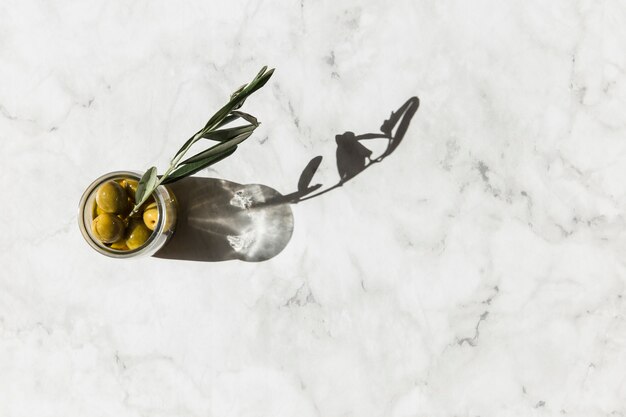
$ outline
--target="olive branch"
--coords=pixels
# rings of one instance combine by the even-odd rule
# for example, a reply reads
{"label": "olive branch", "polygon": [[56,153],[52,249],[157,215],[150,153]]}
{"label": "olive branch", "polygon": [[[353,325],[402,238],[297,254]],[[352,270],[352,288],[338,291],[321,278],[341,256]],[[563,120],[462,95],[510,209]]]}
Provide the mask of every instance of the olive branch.
{"label": "olive branch", "polygon": [[[244,84],[231,95],[229,102],[214,114],[209,120],[206,125],[185,142],[172,159],[168,168],[163,175],[158,176],[156,167],[151,167],[144,173],[139,182],[136,193],[136,203],[129,216],[135,215],[159,185],[172,183],[195,173],[226,158],[234,153],[238,145],[249,137],[260,124],[254,116],[238,110],[250,95],[265,85],[273,74],[274,69],[267,70],[267,66],[264,66],[250,83]],[[219,143],[189,158],[182,160],[187,151],[197,142],[202,139],[208,139]],[[239,119],[242,119],[249,123],[241,126],[221,129],[222,127]]]}

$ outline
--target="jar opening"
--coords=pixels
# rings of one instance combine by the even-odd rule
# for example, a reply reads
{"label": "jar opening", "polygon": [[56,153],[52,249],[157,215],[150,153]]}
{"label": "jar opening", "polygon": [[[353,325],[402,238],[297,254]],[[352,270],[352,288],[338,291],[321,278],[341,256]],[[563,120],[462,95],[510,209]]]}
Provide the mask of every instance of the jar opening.
{"label": "jar opening", "polygon": [[88,244],[98,252],[107,256],[118,258],[129,258],[155,252],[162,247],[174,231],[176,216],[175,199],[171,191],[160,185],[153,194],[158,212],[158,219],[150,235],[142,245],[134,249],[114,249],[101,242],[92,232],[91,225],[96,209],[96,203],[95,199],[98,188],[106,181],[127,179],[140,180],[140,173],[132,171],[116,171],[104,175],[98,178],[89,185],[83,194],[79,206],[78,220],[80,230]]}

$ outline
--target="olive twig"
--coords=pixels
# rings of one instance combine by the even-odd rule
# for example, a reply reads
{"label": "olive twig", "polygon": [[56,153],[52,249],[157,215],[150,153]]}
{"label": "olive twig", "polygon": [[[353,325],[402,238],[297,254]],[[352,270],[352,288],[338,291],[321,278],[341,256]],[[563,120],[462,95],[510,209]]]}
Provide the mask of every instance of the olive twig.
{"label": "olive twig", "polygon": [[[267,70],[267,66],[264,66],[250,83],[242,85],[231,96],[229,102],[225,105],[212,116],[203,128],[186,141],[172,159],[168,168],[162,176],[158,177],[156,167],[151,167],[144,173],[139,182],[136,193],[136,202],[129,216],[135,215],[159,185],[171,183],[191,175],[233,154],[239,144],[248,138],[260,124],[255,117],[238,110],[250,95],[265,85],[273,73],[274,69]],[[209,139],[219,143],[181,162],[182,158],[199,139]],[[232,128],[221,129],[221,127],[240,118],[248,122],[248,124]]]}

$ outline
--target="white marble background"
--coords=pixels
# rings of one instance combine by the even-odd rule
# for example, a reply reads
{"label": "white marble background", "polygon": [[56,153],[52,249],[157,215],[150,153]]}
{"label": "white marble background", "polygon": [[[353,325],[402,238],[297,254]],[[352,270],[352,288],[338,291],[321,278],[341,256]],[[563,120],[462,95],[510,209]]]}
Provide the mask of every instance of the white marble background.
{"label": "white marble background", "polygon": [[[626,303],[623,298],[626,273],[626,4],[623,0],[437,1],[264,1],[228,2],[3,0],[0,4],[0,396],[0,417],[79,416],[250,416],[393,417],[482,416],[626,416]],[[88,182],[107,171],[164,166],[183,140],[199,128],[235,87],[252,77],[263,63],[278,68],[273,80],[245,105],[264,125],[232,158],[201,174],[243,183],[263,183],[286,193],[294,191],[301,169],[315,154],[325,156],[315,181],[329,184],[337,180],[334,135],[348,131],[369,133],[410,96],[418,95],[422,103],[398,151],[339,190],[293,207],[296,230],[287,248],[270,261],[205,263],[153,259],[118,261],[99,256],[84,243],[76,224],[77,201]]]}

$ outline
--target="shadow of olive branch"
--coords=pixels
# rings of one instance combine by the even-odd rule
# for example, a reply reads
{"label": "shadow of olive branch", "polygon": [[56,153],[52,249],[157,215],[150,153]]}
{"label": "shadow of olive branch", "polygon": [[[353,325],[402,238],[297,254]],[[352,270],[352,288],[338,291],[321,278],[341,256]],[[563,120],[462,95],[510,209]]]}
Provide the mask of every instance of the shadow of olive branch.
{"label": "shadow of olive branch", "polygon": [[[419,107],[419,99],[413,96],[383,122],[379,132],[357,135],[349,131],[336,136],[336,160],[340,181],[321,191],[322,184],[311,185],[314,176],[322,161],[322,155],[312,158],[301,173],[297,185],[297,191],[285,196],[272,188],[261,184],[241,184],[217,178],[188,177],[170,185],[179,202],[177,230],[170,242],[154,256],[158,258],[210,262],[236,260],[259,262],[270,259],[282,251],[291,239],[294,223],[291,205],[320,196],[342,186],[358,175],[386,158],[396,150],[404,138],[412,118]],[[381,155],[373,158],[373,151],[364,145],[369,140],[386,140],[386,145]],[[239,193],[250,198],[250,207],[233,203]]]}
{"label": "shadow of olive branch", "polygon": [[[374,165],[381,162],[395,151],[404,138],[411,121],[419,106],[419,97],[412,97],[386,119],[381,126],[379,133],[369,133],[358,135],[348,131],[335,137],[337,146],[336,155],[337,170],[340,178],[337,183],[321,191],[315,192],[322,187],[322,183],[311,185],[314,176],[322,161],[323,157],[319,156],[312,158],[301,173],[296,191],[261,204],[266,205],[289,203],[295,204],[318,197],[342,186],[358,175]],[[373,152],[360,142],[373,139],[387,139],[387,145],[382,154],[372,159]]]}

